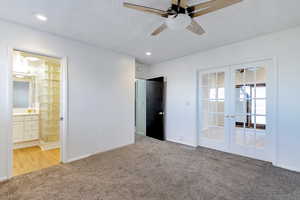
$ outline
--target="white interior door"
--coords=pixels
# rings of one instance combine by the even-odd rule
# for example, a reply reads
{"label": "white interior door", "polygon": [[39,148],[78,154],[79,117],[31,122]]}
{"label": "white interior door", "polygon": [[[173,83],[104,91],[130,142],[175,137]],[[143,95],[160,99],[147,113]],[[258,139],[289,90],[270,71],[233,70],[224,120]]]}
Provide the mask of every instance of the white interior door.
{"label": "white interior door", "polygon": [[229,131],[228,130],[229,126],[228,121],[226,117],[226,113],[228,113],[228,105],[225,104],[228,98],[228,88],[227,84],[229,80],[229,72],[228,68],[220,68],[222,69],[217,69],[205,71],[199,73],[199,122],[200,134],[199,141],[200,145],[205,147],[212,148],[224,151],[228,148]]}
{"label": "white interior door", "polygon": [[231,111],[232,115],[231,126],[231,151],[238,154],[263,160],[269,160],[267,157],[267,136],[268,132],[267,125],[267,89],[268,85],[267,80],[267,62],[247,64],[231,67],[231,74],[232,79],[231,86]]}
{"label": "white interior door", "polygon": [[199,72],[199,145],[206,147],[233,153],[262,160],[270,161],[274,159],[272,151],[275,152],[273,143],[277,143],[273,140],[271,125],[274,124],[275,106],[275,98],[273,93],[276,89],[274,74],[270,68],[270,60],[268,61],[232,66],[225,68],[203,71]]}

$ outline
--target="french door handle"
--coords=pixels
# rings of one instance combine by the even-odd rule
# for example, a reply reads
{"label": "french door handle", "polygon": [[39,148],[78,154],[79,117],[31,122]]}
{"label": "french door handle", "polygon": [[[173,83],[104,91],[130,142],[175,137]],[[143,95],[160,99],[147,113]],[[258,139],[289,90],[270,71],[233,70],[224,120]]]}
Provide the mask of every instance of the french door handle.
{"label": "french door handle", "polygon": [[164,112],[159,112],[158,115],[164,115]]}

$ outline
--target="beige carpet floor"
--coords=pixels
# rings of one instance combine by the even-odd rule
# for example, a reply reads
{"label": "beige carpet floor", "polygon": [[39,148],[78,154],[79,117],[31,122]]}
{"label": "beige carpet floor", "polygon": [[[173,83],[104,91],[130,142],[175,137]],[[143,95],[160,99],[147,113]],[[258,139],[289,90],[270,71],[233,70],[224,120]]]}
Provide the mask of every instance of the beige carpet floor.
{"label": "beige carpet floor", "polygon": [[273,167],[268,163],[202,148],[195,149],[173,143],[157,141],[146,137],[138,137],[136,144],[94,156],[68,164],[60,165],[29,174],[16,177],[0,184],[0,200],[7,200],[300,200],[300,174],[293,172]]}

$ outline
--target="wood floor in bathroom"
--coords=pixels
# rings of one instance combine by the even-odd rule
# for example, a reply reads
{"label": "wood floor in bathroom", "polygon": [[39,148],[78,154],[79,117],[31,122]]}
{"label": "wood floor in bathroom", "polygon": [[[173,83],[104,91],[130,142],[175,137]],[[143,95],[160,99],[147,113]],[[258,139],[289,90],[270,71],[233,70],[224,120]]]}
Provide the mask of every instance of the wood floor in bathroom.
{"label": "wood floor in bathroom", "polygon": [[47,168],[51,166],[56,165],[60,163],[60,149],[56,149],[44,151],[42,151],[40,147],[36,146],[37,147],[33,147],[18,149],[14,150],[13,155],[13,176],[16,176],[43,169],[43,168]]}

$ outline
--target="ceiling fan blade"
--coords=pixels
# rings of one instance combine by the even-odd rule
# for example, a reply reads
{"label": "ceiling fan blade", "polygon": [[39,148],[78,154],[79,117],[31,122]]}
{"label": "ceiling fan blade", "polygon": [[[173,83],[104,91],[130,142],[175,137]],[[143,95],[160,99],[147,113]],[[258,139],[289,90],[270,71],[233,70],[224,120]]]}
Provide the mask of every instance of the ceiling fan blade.
{"label": "ceiling fan blade", "polygon": [[207,14],[232,5],[238,3],[242,1],[243,0],[211,0],[211,1],[196,5],[197,6],[192,6],[188,8],[188,12],[193,12],[194,11],[199,9],[203,9],[197,12],[191,13],[190,14],[190,16],[193,18]]}
{"label": "ceiling fan blade", "polygon": [[164,17],[168,18],[168,13],[165,11],[158,9],[142,6],[138,5],[125,2],[123,4],[124,8],[125,7],[133,9],[144,12],[158,15]]}
{"label": "ceiling fan blade", "polygon": [[172,0],[172,4],[177,5],[178,5],[178,0]]}
{"label": "ceiling fan blade", "polygon": [[186,8],[187,6],[187,0],[172,0],[172,4],[177,5],[178,5],[179,2],[179,6],[183,8]]}
{"label": "ceiling fan blade", "polygon": [[187,8],[187,0],[180,0],[180,5],[179,6],[183,8]]}
{"label": "ceiling fan blade", "polygon": [[188,7],[187,10],[188,13],[194,12],[194,11],[207,8],[212,6],[219,0],[212,0],[205,2],[201,3],[191,6]]}
{"label": "ceiling fan blade", "polygon": [[163,31],[167,29],[167,27],[166,23],[164,23],[161,25],[153,32],[152,33],[152,34],[150,35],[155,36],[159,34]]}
{"label": "ceiling fan blade", "polygon": [[193,19],[192,18],[192,22],[186,29],[198,35],[201,35],[205,33],[204,29]]}

